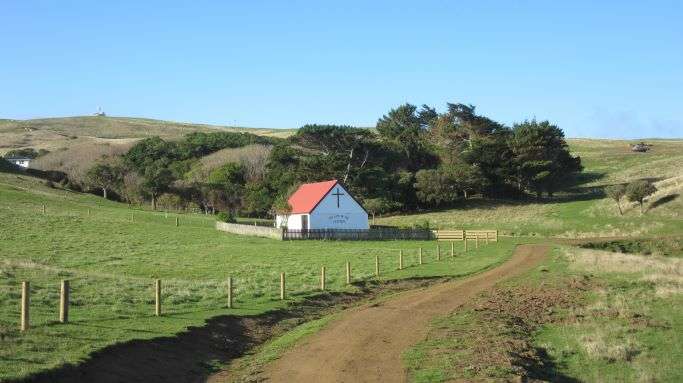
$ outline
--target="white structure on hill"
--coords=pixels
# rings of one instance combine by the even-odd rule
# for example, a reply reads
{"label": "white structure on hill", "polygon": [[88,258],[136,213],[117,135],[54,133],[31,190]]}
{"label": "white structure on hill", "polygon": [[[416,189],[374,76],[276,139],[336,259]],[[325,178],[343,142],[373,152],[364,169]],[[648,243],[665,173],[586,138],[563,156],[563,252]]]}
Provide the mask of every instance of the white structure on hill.
{"label": "white structure on hill", "polygon": [[289,230],[300,230],[304,231],[322,229],[346,229],[365,230],[369,229],[368,214],[356,199],[336,180],[320,182],[301,185],[288,199],[291,210],[289,214],[278,214],[276,218],[276,228],[285,227]]}
{"label": "white structure on hill", "polygon": [[28,168],[32,159],[27,157],[8,157],[10,158],[5,158],[7,161],[23,168]]}

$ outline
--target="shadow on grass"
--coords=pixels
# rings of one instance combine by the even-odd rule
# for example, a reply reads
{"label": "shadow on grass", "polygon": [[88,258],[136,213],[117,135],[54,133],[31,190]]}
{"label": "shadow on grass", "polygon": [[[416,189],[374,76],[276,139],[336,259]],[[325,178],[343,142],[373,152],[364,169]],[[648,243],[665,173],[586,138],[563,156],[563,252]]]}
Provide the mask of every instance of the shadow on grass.
{"label": "shadow on grass", "polygon": [[649,210],[654,209],[660,206],[673,201],[679,197],[681,195],[677,194],[671,194],[660,198],[657,200],[651,203],[648,209]]}
{"label": "shadow on grass", "polygon": [[[336,292],[322,293],[292,304],[288,307],[252,316],[221,315],[207,320],[205,325],[200,327],[189,327],[187,331],[171,337],[163,337],[147,340],[134,340],[106,347],[91,354],[89,358],[77,365],[69,364],[30,376],[17,382],[194,382],[203,381],[210,375],[219,371],[221,366],[242,355],[252,348],[301,324],[352,306],[365,299],[371,299],[387,292],[402,291],[430,285],[450,278],[433,277],[379,282],[370,280],[353,284],[360,289],[356,292]],[[85,326],[100,326],[90,323]]]}
{"label": "shadow on grass", "polygon": [[544,348],[537,348],[535,350],[536,354],[540,359],[530,364],[524,366],[528,376],[530,378],[542,381],[572,383],[577,383],[581,382],[580,380],[570,377],[559,372],[560,368],[553,360]]}

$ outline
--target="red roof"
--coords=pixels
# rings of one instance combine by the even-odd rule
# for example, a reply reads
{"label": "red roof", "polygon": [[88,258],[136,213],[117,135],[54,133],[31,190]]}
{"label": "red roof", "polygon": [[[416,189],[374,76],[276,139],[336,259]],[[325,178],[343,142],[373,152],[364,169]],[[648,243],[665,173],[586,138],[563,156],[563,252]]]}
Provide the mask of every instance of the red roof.
{"label": "red roof", "polygon": [[337,180],[331,180],[322,182],[303,184],[289,197],[288,201],[291,207],[291,214],[297,214],[310,213],[327,194],[338,182]]}

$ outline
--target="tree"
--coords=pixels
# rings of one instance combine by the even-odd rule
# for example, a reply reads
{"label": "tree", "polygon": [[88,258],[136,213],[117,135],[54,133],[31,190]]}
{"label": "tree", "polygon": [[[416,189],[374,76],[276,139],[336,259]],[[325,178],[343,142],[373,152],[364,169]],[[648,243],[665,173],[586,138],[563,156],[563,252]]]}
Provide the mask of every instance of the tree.
{"label": "tree", "polygon": [[102,190],[103,198],[107,200],[108,191],[120,185],[123,179],[122,174],[119,168],[108,164],[97,164],[88,170],[86,174],[86,182],[89,184]]}
{"label": "tree", "polygon": [[417,172],[415,177],[416,181],[414,186],[417,192],[417,197],[421,202],[435,206],[439,206],[453,202],[458,198],[458,190],[456,181],[453,177],[453,174],[443,169],[424,169]]}
{"label": "tree", "polygon": [[156,211],[156,202],[159,195],[168,190],[174,179],[173,173],[167,168],[159,164],[153,164],[146,167],[143,178],[142,186],[143,190],[148,193],[151,198],[152,209]]}
{"label": "tree", "polygon": [[4,156],[6,158],[27,158],[34,159],[40,155],[44,154],[48,152],[43,149],[39,152],[32,148],[24,148],[22,149],[14,149],[7,152]]}
{"label": "tree", "polygon": [[483,191],[488,185],[488,180],[483,175],[478,166],[470,165],[461,163],[445,167],[444,169],[449,175],[447,178],[453,182],[456,188],[463,193],[465,199],[467,199],[469,195]]}
{"label": "tree", "polygon": [[610,185],[605,188],[605,192],[607,196],[615,201],[618,207],[620,215],[624,215],[622,209],[620,205],[620,200],[625,196],[626,192],[626,187],[622,184],[615,185]]}
{"label": "tree", "polygon": [[401,208],[401,203],[389,200],[385,198],[373,198],[371,199],[367,199],[363,201],[363,206],[372,216],[372,223],[374,224],[375,215],[397,210]]}
{"label": "tree", "polygon": [[626,188],[626,196],[629,201],[634,202],[638,202],[640,206],[640,213],[643,214],[643,202],[646,197],[653,194],[657,191],[656,187],[651,183],[647,181],[643,180],[631,182]]}
{"label": "tree", "polygon": [[571,157],[562,130],[546,121],[539,122],[532,120],[515,125],[509,143],[513,156],[517,182],[520,189],[525,189],[536,193],[539,198],[542,192],[546,192],[550,196],[568,180],[572,178],[573,174],[582,170],[580,157]]}
{"label": "tree", "polygon": [[244,186],[245,182],[244,175],[244,169],[240,164],[234,163],[228,163],[211,172],[208,178],[207,182],[209,186],[209,200],[214,207],[220,210],[228,210],[233,213],[239,208],[244,191]]}
{"label": "tree", "polygon": [[429,126],[437,116],[434,110],[425,105],[418,111],[416,106],[409,104],[405,104],[391,110],[377,121],[376,128],[380,135],[386,142],[394,147],[402,154],[405,159],[403,166],[411,172],[415,172],[421,169],[432,168],[438,164],[438,159],[431,150],[426,139],[426,131]]}

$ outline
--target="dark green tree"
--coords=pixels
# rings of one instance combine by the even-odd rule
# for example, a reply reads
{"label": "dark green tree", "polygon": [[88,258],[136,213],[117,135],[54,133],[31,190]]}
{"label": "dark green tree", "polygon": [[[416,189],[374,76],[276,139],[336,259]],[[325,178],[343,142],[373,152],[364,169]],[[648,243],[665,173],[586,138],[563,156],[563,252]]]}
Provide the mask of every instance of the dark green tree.
{"label": "dark green tree", "polygon": [[377,121],[376,129],[385,142],[396,149],[405,159],[401,166],[412,172],[435,167],[438,163],[438,157],[434,154],[426,136],[427,129],[436,117],[436,112],[425,104],[419,112],[416,106],[409,104],[405,104],[393,109]]}
{"label": "dark green tree", "polygon": [[417,192],[418,199],[423,203],[433,206],[441,206],[449,204],[458,199],[458,189],[456,180],[453,178],[453,174],[441,168],[439,169],[424,169],[417,172],[415,177],[416,181],[414,186]]}
{"label": "dark green tree", "polygon": [[41,149],[41,153],[32,148],[23,148],[21,149],[14,149],[7,152],[4,156],[6,158],[27,158],[34,159],[39,156],[44,149]]}
{"label": "dark green tree", "polygon": [[536,193],[539,198],[544,191],[550,196],[557,190],[573,178],[574,174],[582,170],[581,162],[579,157],[571,157],[562,130],[546,121],[539,122],[532,120],[515,125],[509,143],[510,148],[514,157],[515,177],[519,188],[528,190]]}
{"label": "dark green tree", "polygon": [[151,198],[152,209],[156,210],[157,197],[168,190],[174,180],[174,177],[172,172],[161,164],[149,164],[145,169],[143,176],[142,188]]}

